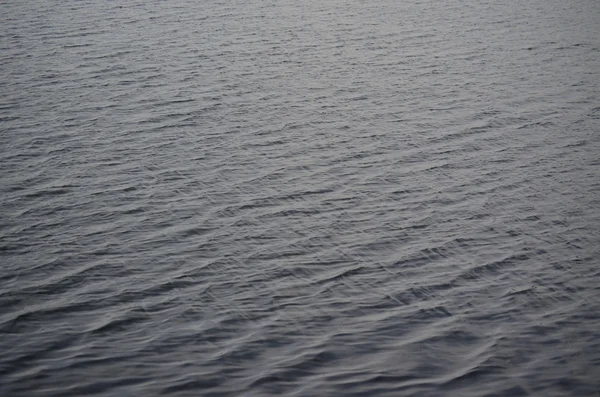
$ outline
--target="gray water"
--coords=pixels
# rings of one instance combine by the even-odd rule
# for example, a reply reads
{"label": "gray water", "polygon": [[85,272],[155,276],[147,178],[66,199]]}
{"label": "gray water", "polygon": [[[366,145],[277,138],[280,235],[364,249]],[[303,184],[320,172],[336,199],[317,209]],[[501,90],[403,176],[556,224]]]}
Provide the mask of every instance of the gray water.
{"label": "gray water", "polygon": [[600,3],[596,0],[390,0],[102,1],[1,1],[0,6],[0,396],[597,396],[600,391]]}

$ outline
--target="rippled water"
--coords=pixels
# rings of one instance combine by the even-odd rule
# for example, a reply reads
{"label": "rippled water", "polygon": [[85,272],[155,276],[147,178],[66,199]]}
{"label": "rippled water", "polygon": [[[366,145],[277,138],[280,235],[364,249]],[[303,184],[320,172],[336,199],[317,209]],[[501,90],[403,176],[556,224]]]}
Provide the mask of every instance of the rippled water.
{"label": "rippled water", "polygon": [[0,3],[0,251],[0,395],[5,396],[589,396],[600,394],[600,90],[600,4],[596,0],[468,1],[333,0],[163,1],[7,1]]}

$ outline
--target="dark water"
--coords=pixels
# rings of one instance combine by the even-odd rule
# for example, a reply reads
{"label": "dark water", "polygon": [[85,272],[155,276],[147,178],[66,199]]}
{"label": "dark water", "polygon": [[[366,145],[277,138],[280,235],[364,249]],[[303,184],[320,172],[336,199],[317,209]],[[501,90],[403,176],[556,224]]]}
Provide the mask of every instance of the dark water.
{"label": "dark water", "polygon": [[317,0],[178,1],[1,1],[0,5],[0,250],[0,396],[597,396],[600,392],[600,6],[598,0],[402,1]]}

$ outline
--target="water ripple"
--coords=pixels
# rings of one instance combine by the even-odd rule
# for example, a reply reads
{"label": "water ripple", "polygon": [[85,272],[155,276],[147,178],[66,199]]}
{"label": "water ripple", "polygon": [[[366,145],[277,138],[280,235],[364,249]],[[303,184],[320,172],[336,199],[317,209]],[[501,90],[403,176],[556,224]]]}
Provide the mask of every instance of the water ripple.
{"label": "water ripple", "polygon": [[0,92],[0,253],[4,262],[0,276],[0,393],[4,396],[240,396],[591,396],[600,393],[599,294],[597,266],[600,218],[597,180],[600,108],[598,104],[598,5],[588,0],[567,4],[556,1],[461,3],[455,0],[436,2],[284,1],[216,2],[74,2],[6,1],[0,19]]}

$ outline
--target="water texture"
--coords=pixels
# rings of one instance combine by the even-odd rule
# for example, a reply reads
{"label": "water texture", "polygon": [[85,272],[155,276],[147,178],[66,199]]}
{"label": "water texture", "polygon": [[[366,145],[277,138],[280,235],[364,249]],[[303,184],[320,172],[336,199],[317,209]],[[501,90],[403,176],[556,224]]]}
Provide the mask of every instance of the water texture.
{"label": "water texture", "polygon": [[595,0],[382,0],[111,1],[0,1],[0,396],[68,396],[596,396],[600,394],[600,3]]}

